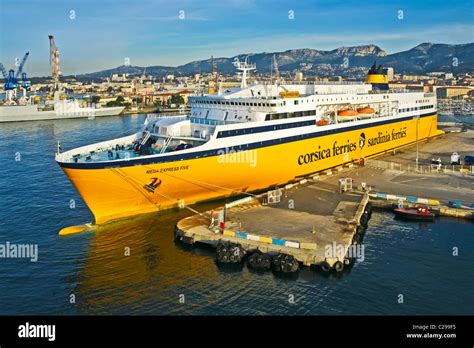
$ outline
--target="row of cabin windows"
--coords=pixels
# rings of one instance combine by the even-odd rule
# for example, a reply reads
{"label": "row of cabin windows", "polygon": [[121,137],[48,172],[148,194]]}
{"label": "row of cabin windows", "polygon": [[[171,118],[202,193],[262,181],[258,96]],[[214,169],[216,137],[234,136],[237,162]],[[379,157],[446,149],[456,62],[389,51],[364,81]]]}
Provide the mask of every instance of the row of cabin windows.
{"label": "row of cabin windows", "polygon": [[194,101],[198,104],[203,104],[207,105],[214,104],[224,105],[241,106],[254,106],[263,107],[261,106],[272,107],[281,106],[281,104],[277,105],[276,103],[269,103],[261,102],[257,103],[249,102],[237,102],[229,101],[211,100],[207,101],[201,100],[196,100]]}
{"label": "row of cabin windows", "polygon": [[423,110],[433,108],[433,105],[425,105],[427,106],[423,106],[407,108],[399,109],[399,112],[406,112],[419,110]]}
{"label": "row of cabin windows", "polygon": [[316,115],[316,110],[309,110],[305,111],[295,112],[283,113],[267,114],[265,118],[266,121],[271,120],[283,119],[307,116],[312,116]]}
{"label": "row of cabin windows", "polygon": [[312,120],[310,121],[306,121],[290,123],[271,126],[259,127],[248,128],[232,130],[218,132],[217,137],[218,138],[243,135],[249,134],[265,132],[270,131],[287,129],[301,127],[314,125],[314,121]]}
{"label": "row of cabin windows", "polygon": [[[364,96],[358,96],[356,97],[349,97],[331,98],[326,98],[316,99],[316,102],[328,102],[341,101],[360,100],[367,100],[367,96],[363,97]],[[389,99],[389,96],[384,94],[383,99]],[[296,106],[298,104],[296,100],[295,103]],[[314,98],[310,101],[314,102]],[[309,101],[308,99],[307,102]]]}

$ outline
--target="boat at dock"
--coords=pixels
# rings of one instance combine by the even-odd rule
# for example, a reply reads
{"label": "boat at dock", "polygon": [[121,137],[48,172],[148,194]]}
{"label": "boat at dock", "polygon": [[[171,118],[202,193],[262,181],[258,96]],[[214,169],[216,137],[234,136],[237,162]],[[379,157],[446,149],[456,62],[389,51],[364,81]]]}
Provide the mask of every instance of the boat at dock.
{"label": "boat at dock", "polygon": [[398,208],[394,209],[394,212],[396,216],[396,218],[398,218],[406,220],[425,221],[434,221],[436,215],[427,208],[421,207],[417,209],[411,208],[413,209]]}
{"label": "boat at dock", "polygon": [[[437,128],[437,101],[434,93],[391,91],[377,74],[385,73],[383,69],[370,69],[366,83],[263,83],[247,84],[246,75],[256,67],[246,61],[235,63],[236,68],[242,72],[242,82],[240,86],[208,94],[200,94],[189,98],[191,113],[181,116],[148,116],[142,128],[131,135],[73,149],[56,155],[56,161],[78,191],[94,215],[96,224],[100,224],[130,216],[184,206],[208,200],[226,197],[287,184],[329,169],[414,144],[418,141],[442,134]],[[340,110],[353,110],[357,115],[344,122],[340,122]],[[357,109],[368,109],[370,117],[359,119]]]}
{"label": "boat at dock", "polygon": [[88,118],[92,119],[96,117],[109,116],[114,116],[118,115],[126,108],[122,106],[116,107],[102,107],[99,105],[83,106],[77,101],[62,99],[59,96],[59,92],[56,92],[51,103],[47,104],[34,104],[29,100],[23,103],[19,102],[5,105],[0,105],[0,122],[10,122],[29,121],[50,120],[65,119]]}

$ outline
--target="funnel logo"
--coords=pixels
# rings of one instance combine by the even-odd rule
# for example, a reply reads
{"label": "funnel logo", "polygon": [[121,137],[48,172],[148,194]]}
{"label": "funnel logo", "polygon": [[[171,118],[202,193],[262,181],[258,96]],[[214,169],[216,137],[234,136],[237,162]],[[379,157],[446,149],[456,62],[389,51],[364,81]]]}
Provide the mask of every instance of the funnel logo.
{"label": "funnel logo", "polygon": [[360,149],[363,149],[364,145],[365,147],[366,137],[364,133],[363,133],[360,134],[359,145]]}
{"label": "funnel logo", "polygon": [[145,189],[152,193],[154,193],[156,188],[160,185],[162,181],[160,179],[156,178],[151,178],[151,182],[149,184],[145,185],[144,186]]}

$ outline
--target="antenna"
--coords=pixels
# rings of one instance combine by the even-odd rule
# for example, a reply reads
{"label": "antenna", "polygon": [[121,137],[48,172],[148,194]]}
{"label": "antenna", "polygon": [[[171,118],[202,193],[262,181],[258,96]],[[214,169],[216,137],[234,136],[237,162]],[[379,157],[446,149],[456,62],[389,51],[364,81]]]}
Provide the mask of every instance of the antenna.
{"label": "antenna", "polygon": [[248,57],[247,55],[244,61],[239,61],[237,57],[235,59],[233,63],[233,64],[236,68],[238,70],[242,72],[242,76],[241,89],[243,89],[247,87],[247,81],[246,83],[247,76],[247,72],[252,70],[256,70],[256,65],[248,62]]}

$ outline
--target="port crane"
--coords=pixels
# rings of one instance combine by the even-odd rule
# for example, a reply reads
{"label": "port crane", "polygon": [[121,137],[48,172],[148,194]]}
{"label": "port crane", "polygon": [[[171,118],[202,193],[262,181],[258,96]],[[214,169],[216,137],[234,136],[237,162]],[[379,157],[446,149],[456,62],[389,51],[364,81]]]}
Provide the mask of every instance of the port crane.
{"label": "port crane", "polygon": [[27,79],[26,73],[23,72],[23,68],[29,55],[28,51],[24,56],[19,65],[16,74],[14,69],[9,69],[8,74],[2,63],[0,63],[0,69],[2,73],[4,80],[4,88],[6,95],[7,104],[15,104],[14,97],[16,97],[16,90],[18,86],[18,79],[21,75],[21,85],[23,88],[23,94],[22,101],[26,101],[26,91],[30,85]]}
{"label": "port crane", "polygon": [[49,35],[50,49],[50,56],[51,74],[54,90],[57,91],[59,87],[59,77],[61,74],[59,62],[59,51],[55,44],[54,37],[53,35]]}

